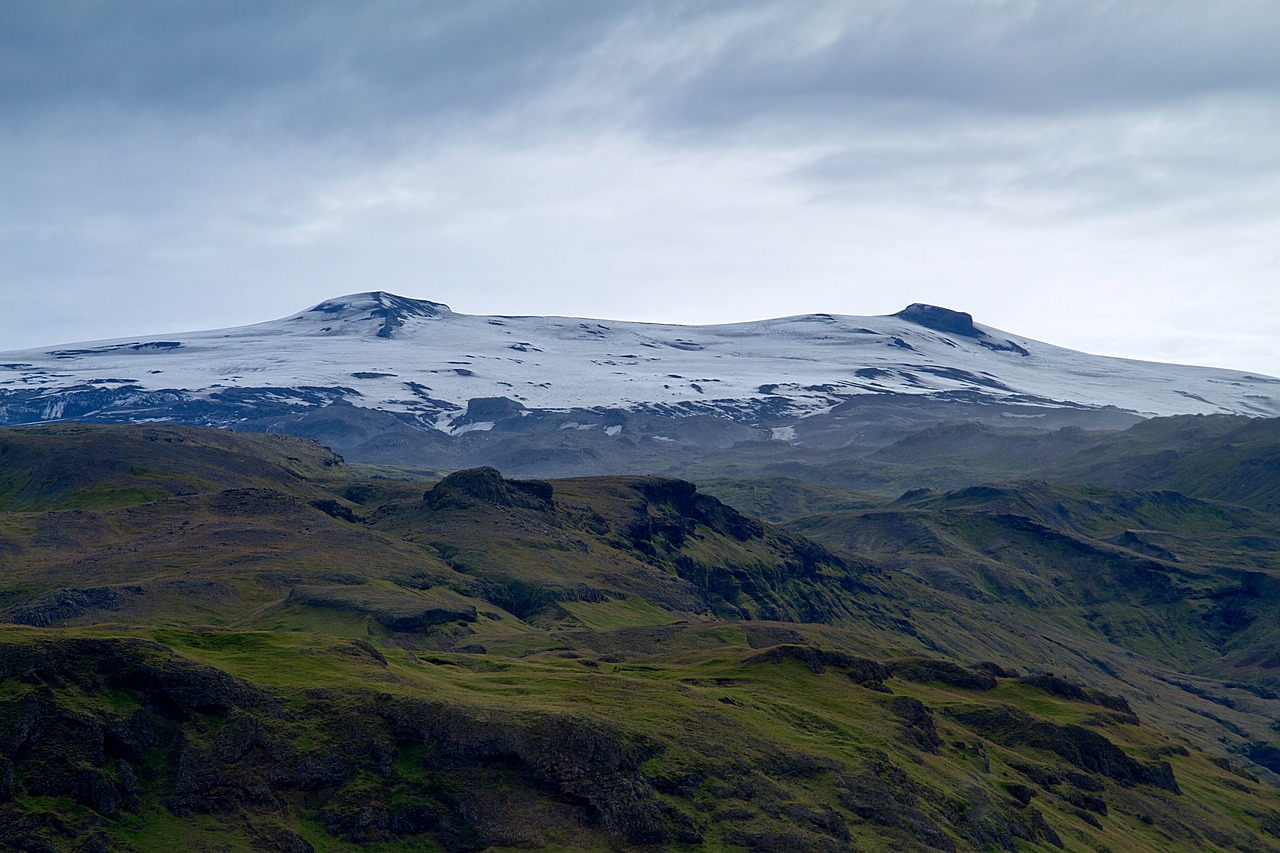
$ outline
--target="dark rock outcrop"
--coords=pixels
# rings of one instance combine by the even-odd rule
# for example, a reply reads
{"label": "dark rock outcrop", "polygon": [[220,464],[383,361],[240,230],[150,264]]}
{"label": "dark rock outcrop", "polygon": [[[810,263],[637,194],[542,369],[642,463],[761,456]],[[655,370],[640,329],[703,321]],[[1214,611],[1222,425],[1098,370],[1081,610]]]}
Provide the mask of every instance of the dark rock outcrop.
{"label": "dark rock outcrop", "polygon": [[1101,734],[1075,724],[1061,725],[1038,719],[1026,711],[1010,706],[991,707],[949,712],[955,720],[1005,746],[1027,746],[1052,752],[1077,768],[1108,777],[1126,787],[1143,784],[1176,793],[1180,792],[1171,767],[1167,762],[1141,763],[1132,758]]}
{"label": "dark rock outcrop", "polygon": [[891,661],[888,665],[894,677],[912,681],[926,683],[930,681],[937,681],[957,688],[983,691],[992,690],[997,686],[996,678],[987,667],[964,667],[948,661],[926,658],[913,658]]}
{"label": "dark rock outcrop", "polygon": [[972,315],[967,313],[921,303],[913,303],[893,316],[934,330],[966,337],[981,337],[984,333],[974,327]]}
{"label": "dark rock outcrop", "polygon": [[[70,640],[0,643],[0,677],[34,685],[18,698],[0,702],[0,805],[8,809],[30,796],[65,798],[108,821],[138,808],[146,784],[175,815],[233,815],[263,849],[306,851],[309,844],[277,819],[284,809],[317,808],[329,832],[354,843],[424,839],[454,850],[546,843],[536,831],[508,812],[513,802],[530,814],[604,834],[620,845],[659,845],[673,837],[654,790],[638,769],[659,747],[593,720],[546,713],[492,713],[454,704],[326,690],[284,712],[278,702],[221,671],[186,660],[160,645],[143,640]],[[20,806],[0,824],[0,847],[11,843],[37,850],[21,839],[77,836],[78,829],[26,826],[36,815]],[[111,712],[82,713],[63,706],[60,694],[71,685],[88,696],[112,689]],[[499,789],[510,790],[506,805],[486,798]],[[104,850],[119,847],[109,832],[103,834]]]}
{"label": "dark rock outcrop", "polygon": [[764,650],[744,660],[745,664],[778,664],[788,660],[797,660],[804,664],[814,673],[823,673],[829,667],[843,670],[850,679],[865,686],[877,685],[882,688],[881,682],[889,675],[889,669],[876,661],[851,655],[837,650],[827,650],[811,646],[784,644]]}
{"label": "dark rock outcrop", "polygon": [[890,703],[890,710],[900,721],[900,733],[905,742],[925,752],[936,753],[943,742],[936,729],[932,712],[919,700],[904,696],[895,696]]}
{"label": "dark rock outcrop", "polygon": [[424,494],[423,503],[430,510],[465,509],[485,504],[498,507],[516,507],[536,510],[549,511],[554,509],[552,486],[546,482],[534,480],[505,480],[499,471],[489,466],[455,472],[446,477]]}
{"label": "dark rock outcrop", "polygon": [[1126,699],[1091,688],[1085,687],[1050,673],[1023,676],[1018,679],[1021,683],[1036,687],[1052,695],[1074,701],[1084,702],[1113,710],[1132,718],[1133,723],[1137,723],[1137,718]]}
{"label": "dark rock outcrop", "polygon": [[121,586],[119,587],[69,588],[55,589],[14,605],[0,612],[0,622],[43,627],[77,619],[91,613],[116,612],[128,607],[145,592],[141,586]]}
{"label": "dark rock outcrop", "polygon": [[397,596],[366,592],[362,586],[299,586],[290,591],[285,604],[348,611],[369,615],[393,631],[416,632],[427,631],[434,626],[455,622],[474,622],[477,618],[476,607],[461,596],[444,589],[434,589],[423,592],[407,591]]}

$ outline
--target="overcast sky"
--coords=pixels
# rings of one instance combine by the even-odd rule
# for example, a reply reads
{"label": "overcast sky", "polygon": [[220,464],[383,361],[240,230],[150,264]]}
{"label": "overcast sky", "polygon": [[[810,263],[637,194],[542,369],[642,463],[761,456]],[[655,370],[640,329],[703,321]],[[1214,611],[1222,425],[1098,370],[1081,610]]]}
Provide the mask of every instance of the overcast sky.
{"label": "overcast sky", "polygon": [[1280,373],[1280,3],[1269,0],[886,0],[630,3],[593,0],[218,2],[5,0],[0,14],[0,349],[244,324],[280,317],[341,294],[378,289],[447,303],[462,313],[553,314],[692,323],[727,322],[809,312],[881,315],[920,301],[971,312],[979,323],[1089,352]]}

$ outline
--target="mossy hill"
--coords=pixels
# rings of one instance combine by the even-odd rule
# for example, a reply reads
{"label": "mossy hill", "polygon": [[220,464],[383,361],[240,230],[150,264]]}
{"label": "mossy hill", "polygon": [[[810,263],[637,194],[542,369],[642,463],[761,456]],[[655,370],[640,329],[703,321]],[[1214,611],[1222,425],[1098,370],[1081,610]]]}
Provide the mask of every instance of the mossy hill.
{"label": "mossy hill", "polygon": [[[672,471],[697,482],[729,479],[759,483],[783,479],[809,484],[803,491],[815,500],[814,485],[888,498],[919,487],[947,491],[992,481],[1031,480],[1096,485],[1119,489],[1173,489],[1204,498],[1232,502],[1267,511],[1280,510],[1280,419],[1221,415],[1151,418],[1124,430],[1047,429],[1024,425],[1002,427],[970,421],[940,424],[916,431],[887,445],[862,446],[853,442],[838,447],[778,446],[780,442],[743,443],[724,453],[707,455],[700,461]],[[781,497],[778,519],[799,515],[804,508]]]}
{"label": "mossy hill", "polygon": [[[429,481],[352,469],[327,450],[297,439],[149,425],[0,431],[0,661],[0,848],[27,850],[1057,850],[1280,850],[1280,704],[1274,648],[1280,527],[1262,488],[1215,495],[1173,490],[1170,478],[1129,489],[1038,481],[924,492],[884,499],[791,480],[716,482],[717,499],[686,481],[658,476],[516,481],[484,468]],[[1266,437],[1234,441],[1242,471],[1265,458]],[[1178,452],[1183,471],[1199,470],[1203,433]],[[781,528],[733,508],[735,494],[751,509],[789,522]]]}

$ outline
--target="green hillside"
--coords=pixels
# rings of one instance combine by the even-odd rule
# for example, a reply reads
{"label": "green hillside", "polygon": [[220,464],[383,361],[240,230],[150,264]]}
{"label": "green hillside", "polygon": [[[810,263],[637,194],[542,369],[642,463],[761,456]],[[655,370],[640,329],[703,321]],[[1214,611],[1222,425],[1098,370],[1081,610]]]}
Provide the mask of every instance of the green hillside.
{"label": "green hillside", "polygon": [[[19,850],[1011,850],[1280,850],[1280,662],[1276,656],[1280,524],[1262,489],[1215,494],[1170,484],[1209,463],[1207,437],[1195,434],[1157,481],[1137,489],[1025,481],[878,498],[794,479],[716,481],[706,488],[660,476],[520,482],[482,468],[425,481],[389,468],[358,470],[304,440],[156,426],[18,429],[0,435],[0,848]],[[1244,471],[1268,463],[1266,434],[1225,449]],[[787,522],[779,528],[734,505]]]}

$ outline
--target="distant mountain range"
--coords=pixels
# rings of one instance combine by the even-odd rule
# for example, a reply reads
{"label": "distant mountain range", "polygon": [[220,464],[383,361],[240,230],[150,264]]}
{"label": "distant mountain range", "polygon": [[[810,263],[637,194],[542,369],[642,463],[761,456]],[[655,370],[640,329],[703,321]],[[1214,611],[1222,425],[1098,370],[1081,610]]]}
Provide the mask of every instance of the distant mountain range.
{"label": "distant mountain range", "polygon": [[679,470],[684,463],[743,443],[770,442],[806,449],[883,446],[925,426],[947,421],[977,421],[1003,428],[1123,428],[1149,416],[1184,414],[1280,415],[1280,379],[1235,371],[1135,361],[1083,354],[976,324],[968,314],[918,303],[890,316],[864,317],[818,314],[713,326],[687,326],[554,317],[478,316],[455,313],[443,304],[372,291],[334,299],[287,318],[239,328],[77,344],[0,354],[0,426],[76,420],[108,423],[165,422],[295,434],[318,439],[355,460],[450,467],[493,463],[515,473],[560,474]]}

